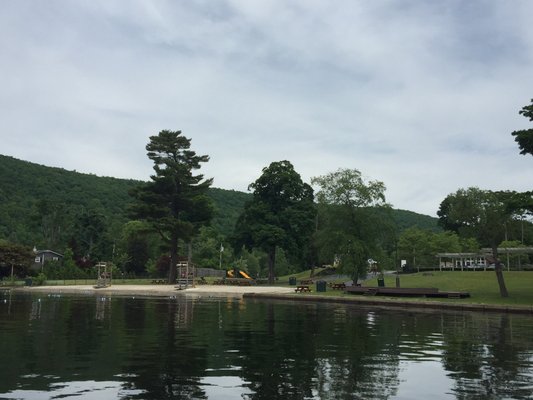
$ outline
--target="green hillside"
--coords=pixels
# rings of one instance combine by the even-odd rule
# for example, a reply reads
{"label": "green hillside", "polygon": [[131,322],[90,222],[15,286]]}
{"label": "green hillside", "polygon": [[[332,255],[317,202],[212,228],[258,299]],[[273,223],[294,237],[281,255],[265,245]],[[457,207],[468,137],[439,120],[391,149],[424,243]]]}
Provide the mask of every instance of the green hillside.
{"label": "green hillside", "polygon": [[[74,220],[84,213],[96,213],[101,215],[111,234],[118,234],[123,224],[129,220],[126,212],[131,199],[127,192],[141,181],[103,177],[44,166],[16,159],[12,157],[0,155],[0,239],[6,239],[12,242],[41,247],[47,247],[47,242],[42,238],[54,236],[50,231],[53,226],[60,226],[58,243],[63,243],[73,236],[71,229],[75,225]],[[234,224],[250,194],[231,190],[212,188],[209,193],[214,202],[215,212],[213,227],[224,236],[231,234]],[[400,232],[405,229],[414,226],[424,229],[437,230],[437,219],[405,210],[394,210],[393,215]]]}
{"label": "green hillside", "polygon": [[[0,238],[23,244],[45,246],[42,242],[42,232],[50,215],[61,220],[65,231],[74,216],[86,210],[97,210],[103,214],[108,225],[117,229],[128,220],[127,209],[131,199],[128,193],[130,189],[143,182],[133,180],[119,179],[86,174],[49,167],[15,159],[11,157],[0,155]],[[209,193],[214,201],[215,215],[213,222],[214,228],[225,235],[229,234],[249,194],[235,191],[212,188]]]}
{"label": "green hillside", "polygon": [[417,227],[421,229],[436,232],[442,231],[443,230],[437,225],[438,219],[436,218],[410,211],[397,209],[393,211],[393,215],[399,232],[412,227]]}

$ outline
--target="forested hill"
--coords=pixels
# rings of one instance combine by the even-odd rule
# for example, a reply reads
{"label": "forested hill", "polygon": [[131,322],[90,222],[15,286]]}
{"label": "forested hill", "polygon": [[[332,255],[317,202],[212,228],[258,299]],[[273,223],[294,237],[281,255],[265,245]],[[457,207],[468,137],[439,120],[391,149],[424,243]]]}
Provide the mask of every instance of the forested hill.
{"label": "forested hill", "polygon": [[[55,232],[42,232],[56,226],[72,227],[75,218],[97,212],[103,215],[110,231],[118,234],[123,224],[128,221],[126,211],[131,200],[128,193],[131,188],[141,183],[140,181],[103,177],[39,165],[7,156],[0,155],[0,238],[23,244],[46,246],[42,241],[42,236],[53,236]],[[214,228],[226,236],[231,233],[236,220],[250,194],[236,191],[212,188],[209,193],[214,202],[215,209]],[[400,231],[411,226],[434,230],[438,229],[435,218],[404,210],[394,210],[393,214]]]}
{"label": "forested hill", "polygon": [[393,214],[399,232],[412,227],[416,227],[424,230],[428,230],[436,232],[443,230],[437,225],[438,219],[436,218],[406,210],[394,209]]}
{"label": "forested hill", "polygon": [[[49,219],[61,219],[63,226],[69,226],[69,219],[78,218],[81,214],[96,211],[102,214],[113,232],[118,233],[122,224],[128,221],[127,209],[131,199],[128,193],[130,189],[142,183],[141,181],[112,178],[80,173],[63,169],[44,166],[0,155],[0,239],[8,239],[14,242],[33,245],[41,242],[42,230],[56,224]],[[215,215],[213,226],[224,235],[231,233],[236,220],[241,211],[246,200],[250,194],[235,191],[211,188],[209,194],[214,201]]]}

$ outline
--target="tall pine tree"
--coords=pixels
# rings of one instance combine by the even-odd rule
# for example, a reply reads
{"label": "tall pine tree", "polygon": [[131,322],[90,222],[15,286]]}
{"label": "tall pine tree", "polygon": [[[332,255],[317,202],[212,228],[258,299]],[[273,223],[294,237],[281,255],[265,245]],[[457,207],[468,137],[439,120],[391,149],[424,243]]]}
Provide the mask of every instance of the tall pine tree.
{"label": "tall pine tree", "polygon": [[151,136],[150,141],[146,147],[148,157],[153,161],[155,174],[151,176],[151,181],[132,190],[131,194],[135,200],[131,211],[134,218],[146,221],[153,230],[158,233],[167,245],[170,252],[171,262],[168,280],[172,284],[176,279],[176,266],[178,258],[178,245],[180,240],[189,244],[200,226],[208,224],[212,217],[213,211],[211,202],[207,195],[208,189],[212,183],[212,179],[205,179],[202,174],[194,175],[194,171],[201,168],[201,163],[209,162],[209,156],[205,155],[200,156],[190,149],[191,140],[182,135],[181,131],[162,130],[157,136]]}

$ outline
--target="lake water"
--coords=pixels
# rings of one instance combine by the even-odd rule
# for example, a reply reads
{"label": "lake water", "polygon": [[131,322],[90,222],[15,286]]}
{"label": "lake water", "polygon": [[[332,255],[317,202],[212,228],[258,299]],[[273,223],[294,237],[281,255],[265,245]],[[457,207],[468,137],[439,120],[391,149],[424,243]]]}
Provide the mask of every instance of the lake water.
{"label": "lake water", "polygon": [[8,294],[0,292],[0,399],[221,399],[533,399],[533,318],[528,316],[500,314],[421,312],[363,308],[356,306],[216,298],[194,298],[180,294],[174,298],[110,297]]}

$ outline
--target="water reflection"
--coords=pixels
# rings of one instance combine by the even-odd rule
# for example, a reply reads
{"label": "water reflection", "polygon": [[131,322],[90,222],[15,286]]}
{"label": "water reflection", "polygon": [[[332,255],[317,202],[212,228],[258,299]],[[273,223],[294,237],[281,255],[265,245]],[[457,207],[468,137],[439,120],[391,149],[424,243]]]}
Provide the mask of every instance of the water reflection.
{"label": "water reflection", "polygon": [[39,298],[32,302],[31,308],[31,312],[29,318],[31,320],[36,320],[40,319],[41,309],[41,299]]}
{"label": "water reflection", "polygon": [[111,297],[96,296],[95,301],[96,299],[96,304],[95,319],[98,320],[102,321],[106,319],[106,313],[109,314],[111,309]]}
{"label": "water reflection", "polygon": [[68,398],[73,397],[77,399],[91,400],[114,399],[128,398],[132,396],[142,395],[143,391],[134,389],[128,389],[126,384],[122,382],[110,381],[75,381],[71,382],[59,382],[51,385],[47,391],[18,389],[1,395],[3,399],[21,399],[44,400],[59,398]]}
{"label": "water reflection", "polygon": [[516,315],[386,311],[347,306],[250,301],[217,298],[203,299],[184,296],[162,299],[52,296],[38,297],[14,295],[0,304],[0,352],[3,364],[10,368],[0,368],[0,398],[38,399],[55,397],[141,399],[208,399],[212,398],[277,399],[287,398],[346,399],[487,398],[530,399],[533,386],[533,318]]}

